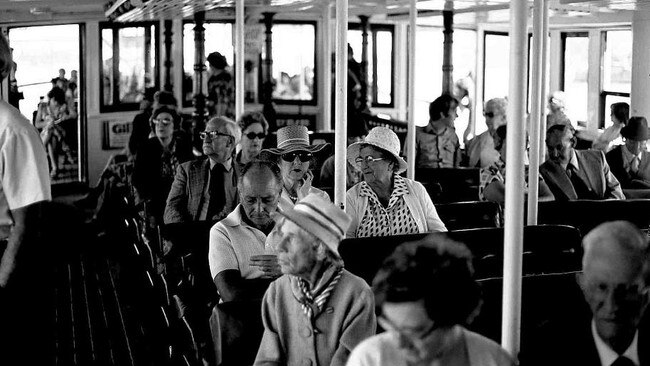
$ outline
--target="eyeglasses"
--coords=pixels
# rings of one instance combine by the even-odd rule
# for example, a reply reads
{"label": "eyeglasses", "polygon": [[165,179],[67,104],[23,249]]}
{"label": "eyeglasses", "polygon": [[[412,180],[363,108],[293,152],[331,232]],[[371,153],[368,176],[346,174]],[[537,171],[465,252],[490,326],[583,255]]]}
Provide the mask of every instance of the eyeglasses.
{"label": "eyeglasses", "polygon": [[226,136],[231,138],[235,138],[231,135],[227,134],[216,131],[204,131],[199,133],[199,137],[203,140],[206,140],[209,136],[210,140],[213,140],[217,138],[217,136]]}
{"label": "eyeglasses", "polygon": [[433,331],[437,328],[435,323],[433,321],[430,326],[424,329],[418,330],[407,330],[403,329],[398,326],[393,322],[386,317],[382,315],[377,317],[377,321],[380,326],[386,330],[397,332],[405,346],[408,348],[414,348],[417,344],[421,344],[423,340],[433,333]]}
{"label": "eyeglasses", "polygon": [[282,154],[281,157],[284,161],[288,162],[292,162],[295,161],[296,157],[302,162],[308,162],[312,159],[313,155],[312,153],[306,152],[292,152],[290,153]]}
{"label": "eyeglasses", "polygon": [[587,281],[586,286],[592,296],[599,300],[607,299],[611,293],[618,299],[626,301],[633,301],[641,297],[645,293],[649,291],[649,287],[639,284],[620,284],[616,286],[611,286],[610,284],[598,282],[593,282]]}
{"label": "eyeglasses", "polygon": [[153,119],[153,123],[157,125],[163,124],[161,125],[166,126],[167,126],[173,123],[173,120],[171,119]]}
{"label": "eyeglasses", "polygon": [[365,157],[358,157],[355,159],[355,163],[360,164],[362,164],[364,161],[366,164],[370,164],[370,163],[382,160],[385,160],[385,158],[380,158],[382,157],[376,158],[371,156],[367,156]]}
{"label": "eyeglasses", "polygon": [[249,139],[252,140],[256,137],[261,140],[262,139],[264,139],[267,135],[264,133],[263,132],[259,133],[250,132],[244,135]]}
{"label": "eyeglasses", "polygon": [[483,115],[488,118],[492,118],[495,117],[495,113],[493,112],[484,112]]}

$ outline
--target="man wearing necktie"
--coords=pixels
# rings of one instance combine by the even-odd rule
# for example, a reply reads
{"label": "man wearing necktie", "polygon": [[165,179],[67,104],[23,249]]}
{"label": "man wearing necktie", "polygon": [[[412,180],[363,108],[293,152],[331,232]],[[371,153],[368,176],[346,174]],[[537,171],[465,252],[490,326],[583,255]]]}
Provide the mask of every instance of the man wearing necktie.
{"label": "man wearing necktie", "polygon": [[553,194],[556,200],[561,201],[583,199],[593,199],[597,200],[610,199],[625,199],[619,183],[610,170],[603,152],[595,150],[575,150],[576,139],[575,132],[571,126],[559,124],[549,128],[546,134],[546,141],[549,159],[540,166],[540,173]]}
{"label": "man wearing necktie", "polygon": [[217,221],[222,219],[232,212],[238,202],[236,173],[233,164],[233,157],[235,149],[241,138],[241,131],[235,122],[225,117],[216,117],[207,122],[205,131],[201,132],[200,136],[203,141],[202,149],[208,159],[191,161],[180,165],[178,169],[168,197],[164,217],[165,224],[181,222],[198,221]]}
{"label": "man wearing necktie", "polygon": [[627,189],[650,189],[650,154],[646,149],[647,140],[650,139],[650,134],[647,121],[645,117],[631,117],[627,125],[621,129],[621,134],[624,139],[625,143],[616,147],[606,154],[607,161],[613,173],[621,183],[622,188]]}
{"label": "man wearing necktie", "polygon": [[[577,275],[577,282],[588,307],[577,311],[566,311],[561,318],[553,319],[540,328],[536,334],[527,338],[528,348],[522,347],[521,365],[548,365],[623,366],[650,366],[650,333],[646,311],[649,298],[648,280],[650,273],[650,252],[647,238],[637,227],[626,221],[614,221],[601,224],[586,235],[583,240],[582,272]],[[566,309],[571,308],[571,304],[567,304]]]}

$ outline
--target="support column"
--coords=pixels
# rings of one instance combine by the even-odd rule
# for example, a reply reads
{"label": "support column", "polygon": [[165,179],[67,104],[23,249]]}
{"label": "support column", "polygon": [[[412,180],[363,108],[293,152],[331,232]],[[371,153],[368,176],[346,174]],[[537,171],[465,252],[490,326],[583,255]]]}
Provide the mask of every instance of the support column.
{"label": "support column", "polygon": [[453,15],[453,10],[443,10],[443,22],[444,28],[443,33],[444,37],[443,48],[442,81],[442,94],[453,94]]}
{"label": "support column", "polygon": [[[501,344],[515,359],[519,353],[521,324],[521,285],[523,245],[524,188],[524,164],[522,152],[525,148],[525,123],[511,123],[508,127],[507,139],[506,168],[508,176],[505,189],[504,266],[502,306],[502,339]],[[509,90],[508,121],[525,121],[526,105],[527,61],[527,29],[528,7],[527,0],[512,0],[510,4],[510,25]]]}
{"label": "support column", "polygon": [[415,74],[415,61],[417,18],[417,0],[410,0],[408,36],[408,81],[407,86],[408,90],[408,101],[407,106],[408,110],[407,121],[408,125],[406,146],[408,146],[407,155],[407,164],[408,162],[407,176],[410,180],[415,178],[415,136],[416,132],[415,117],[415,98],[414,94]]}
{"label": "support column", "polygon": [[321,83],[322,91],[320,98],[322,102],[322,120],[319,129],[325,131],[332,131],[332,105],[333,101],[332,96],[332,53],[331,18],[331,14],[332,4],[328,1],[323,5],[322,38],[323,49],[322,58],[322,63],[323,67],[321,73],[323,82]]}
{"label": "support column", "polygon": [[173,92],[172,71],[172,67],[173,65],[171,53],[172,51],[172,35],[173,37],[172,20],[168,19],[164,21],[164,37],[165,57],[164,66],[165,70],[164,73],[165,77],[164,82],[164,90],[166,91]]}
{"label": "support column", "polygon": [[650,11],[635,11],[632,23],[632,30],[633,38],[631,98],[631,105],[630,116],[643,116],[650,119],[650,105],[648,102],[650,99],[650,65],[647,60],[650,60]]}
{"label": "support column", "polygon": [[368,105],[369,100],[368,95],[368,63],[369,65],[368,58],[369,53],[368,50],[368,44],[369,22],[369,17],[364,15],[360,15],[359,17],[361,24],[362,40],[361,69],[360,81],[361,83],[361,109],[365,109]]}
{"label": "support column", "polygon": [[244,62],[245,58],[244,41],[244,0],[237,0],[236,5],[235,41],[235,111],[236,121],[239,121],[241,116],[244,112],[244,94],[245,90],[244,79]]}
{"label": "support column", "polygon": [[343,209],[345,208],[346,198],[346,173],[347,167],[346,163],[347,143],[347,94],[348,50],[347,46],[348,18],[348,0],[336,0],[336,32],[335,87],[335,138],[334,151],[335,161],[334,204]]}
{"label": "support column", "polygon": [[205,62],[205,31],[204,27],[205,15],[205,11],[201,11],[194,14],[195,27],[194,28],[195,55],[194,70],[194,83],[193,88],[194,92],[193,101],[194,106],[192,130],[193,138],[196,147],[199,142],[198,133],[204,130],[207,111],[206,108],[205,95],[202,93],[205,88],[204,84],[206,83],[205,74],[206,69]]}
{"label": "support column", "polygon": [[265,26],[265,47],[266,51],[265,58],[265,71],[263,85],[263,113],[269,124],[270,131],[274,131],[277,130],[276,114],[272,101],[273,84],[272,69],[273,65],[272,50],[272,33],[273,17],[276,13],[268,12],[262,13]]}

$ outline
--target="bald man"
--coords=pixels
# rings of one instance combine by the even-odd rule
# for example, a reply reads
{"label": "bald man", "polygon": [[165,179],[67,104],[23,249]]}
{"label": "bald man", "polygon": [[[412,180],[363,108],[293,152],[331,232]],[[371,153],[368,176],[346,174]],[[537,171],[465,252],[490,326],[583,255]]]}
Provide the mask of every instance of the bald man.
{"label": "bald man", "polygon": [[571,317],[545,339],[535,342],[536,353],[532,354],[528,364],[538,365],[641,366],[650,365],[650,329],[644,316],[648,302],[648,276],[650,272],[650,259],[648,241],[644,234],[631,223],[624,221],[615,221],[601,224],[586,235],[583,240],[584,255],[582,261],[583,272],[578,275],[578,282],[590,310],[589,317]]}
{"label": "bald man", "polygon": [[204,131],[199,134],[203,141],[202,150],[208,159],[192,161],[179,165],[168,197],[163,219],[166,224],[193,221],[219,221],[232,212],[238,203],[236,172],[233,165],[235,148],[241,139],[241,131],[235,122],[225,117],[216,117],[209,120]]}

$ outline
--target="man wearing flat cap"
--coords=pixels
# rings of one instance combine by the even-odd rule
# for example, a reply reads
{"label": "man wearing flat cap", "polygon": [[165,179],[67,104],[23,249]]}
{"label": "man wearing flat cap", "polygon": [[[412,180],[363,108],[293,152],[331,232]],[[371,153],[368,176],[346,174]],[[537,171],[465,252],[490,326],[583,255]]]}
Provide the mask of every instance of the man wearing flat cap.
{"label": "man wearing flat cap", "polygon": [[292,208],[278,211],[278,230],[283,238],[277,245],[278,260],[284,275],[271,284],[264,297],[262,308],[262,318],[265,329],[262,341],[254,365],[345,365],[352,349],[363,340],[375,334],[376,324],[373,295],[368,285],[360,278],[345,270],[337,248],[352,220],[347,214],[325,199],[315,194],[309,194]]}
{"label": "man wearing flat cap", "polygon": [[627,189],[650,189],[650,154],[646,150],[646,145],[647,141],[650,137],[650,132],[648,128],[648,123],[645,117],[631,117],[627,125],[621,129],[621,136],[625,139],[625,144],[616,147],[606,154],[606,158],[612,172],[620,182],[622,188]]}

